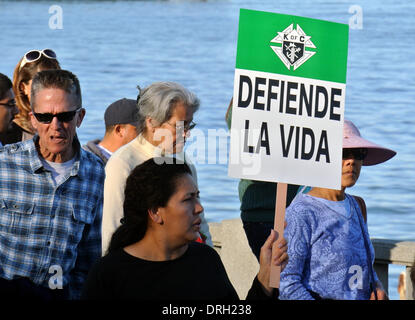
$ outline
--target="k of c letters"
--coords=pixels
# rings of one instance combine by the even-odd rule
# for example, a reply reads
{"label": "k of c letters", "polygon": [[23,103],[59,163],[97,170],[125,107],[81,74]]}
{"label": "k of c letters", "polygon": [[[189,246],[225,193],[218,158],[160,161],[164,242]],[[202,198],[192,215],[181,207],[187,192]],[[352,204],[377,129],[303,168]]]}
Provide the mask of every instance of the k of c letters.
{"label": "k of c letters", "polygon": [[[336,122],[341,121],[341,100],[345,93],[343,89],[335,84],[329,85],[319,85],[315,83],[307,83],[299,78],[295,81],[281,78],[270,78],[240,74],[238,80],[237,108],[249,110],[251,115],[253,111],[261,113],[261,122],[245,119],[244,127],[243,152],[248,153],[262,153],[268,156],[277,151],[282,157],[303,160],[325,161],[330,164],[329,133],[323,129],[313,129],[308,126],[290,125],[278,121],[276,116],[280,115],[307,120],[317,119]],[[270,140],[276,138],[269,135],[269,126],[278,127],[280,140],[278,144],[281,150],[272,150]]]}

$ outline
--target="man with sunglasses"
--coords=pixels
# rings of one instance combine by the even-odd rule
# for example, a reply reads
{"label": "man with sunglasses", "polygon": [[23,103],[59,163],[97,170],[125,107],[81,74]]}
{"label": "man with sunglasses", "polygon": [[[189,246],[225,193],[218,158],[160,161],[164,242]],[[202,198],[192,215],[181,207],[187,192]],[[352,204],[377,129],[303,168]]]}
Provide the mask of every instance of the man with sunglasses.
{"label": "man with sunglasses", "polygon": [[14,95],[12,88],[12,83],[10,79],[5,75],[0,73],[0,148],[3,144],[1,137],[1,135],[7,132],[7,131],[11,126],[12,121],[15,116],[19,112],[16,103]]}
{"label": "man with sunglasses", "polygon": [[81,148],[76,133],[76,128],[80,126],[85,115],[82,103],[79,81],[75,75],[65,70],[49,70],[40,72],[33,78],[31,94],[31,122],[37,133],[33,139],[4,146],[0,153],[0,253],[0,295],[9,298],[23,297],[37,300],[74,299],[78,298],[89,269],[94,262],[101,254],[101,226],[104,174],[102,166],[96,164],[96,157]]}

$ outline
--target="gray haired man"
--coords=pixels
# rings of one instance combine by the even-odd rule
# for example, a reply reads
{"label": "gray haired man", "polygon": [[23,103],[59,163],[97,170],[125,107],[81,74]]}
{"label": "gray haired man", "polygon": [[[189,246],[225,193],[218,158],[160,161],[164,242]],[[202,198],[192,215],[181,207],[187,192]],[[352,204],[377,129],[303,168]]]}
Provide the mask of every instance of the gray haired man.
{"label": "gray haired man", "polygon": [[32,139],[7,145],[0,149],[0,298],[12,299],[49,300],[72,298],[79,298],[82,287],[91,266],[101,254],[101,227],[104,177],[105,173],[101,165],[96,165],[96,157],[81,148],[75,131],[81,124],[86,112],[83,107],[79,82],[75,75],[65,70],[48,70],[37,73],[32,82],[31,99],[31,122],[37,133]]}

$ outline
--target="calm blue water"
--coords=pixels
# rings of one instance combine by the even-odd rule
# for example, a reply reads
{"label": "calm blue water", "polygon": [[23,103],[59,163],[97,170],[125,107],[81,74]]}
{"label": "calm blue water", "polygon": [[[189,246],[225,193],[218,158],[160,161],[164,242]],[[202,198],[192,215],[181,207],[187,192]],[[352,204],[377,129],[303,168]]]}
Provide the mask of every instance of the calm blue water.
{"label": "calm blue water", "polygon": [[[82,143],[104,134],[103,112],[110,103],[122,97],[136,98],[136,85],[145,86],[155,81],[164,80],[177,81],[195,92],[201,100],[201,107],[195,118],[199,128],[207,134],[207,129],[226,129],[224,117],[229,101],[232,97],[239,9],[244,8],[297,15],[343,23],[348,23],[353,14],[349,13],[350,5],[360,5],[363,11],[363,29],[351,29],[349,35],[346,114],[361,130],[362,136],[395,150],[399,153],[389,162],[373,167],[364,167],[359,182],[350,192],[365,197],[369,214],[369,230],[372,237],[415,241],[415,172],[413,163],[415,146],[415,118],[413,114],[415,99],[415,61],[414,57],[415,3],[408,1],[345,1],[219,1],[0,1],[0,25],[2,32],[2,49],[0,53],[0,71],[10,77],[19,58],[30,49],[53,48],[57,53],[61,66],[74,72],[80,78],[87,115],[78,133]],[[239,217],[238,181],[227,177],[227,163],[213,164],[197,163],[201,195],[207,218],[211,222]],[[48,12],[53,3],[62,7],[63,29],[49,29],[49,21],[53,14]],[[396,291],[397,275],[403,268],[392,266],[389,282],[391,299],[399,299]]]}

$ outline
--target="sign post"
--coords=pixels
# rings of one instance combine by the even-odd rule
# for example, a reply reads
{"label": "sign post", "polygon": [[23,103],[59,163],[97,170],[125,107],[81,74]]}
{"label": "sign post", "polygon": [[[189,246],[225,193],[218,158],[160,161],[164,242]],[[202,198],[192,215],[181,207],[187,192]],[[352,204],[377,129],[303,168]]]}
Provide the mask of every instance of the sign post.
{"label": "sign post", "polygon": [[[295,16],[241,9],[240,13],[232,111],[232,122],[228,174],[232,177],[253,180],[278,182],[275,220],[274,227],[280,237],[283,233],[284,226],[287,184],[294,184],[339,189],[341,180],[342,142],[345,100],[348,36],[348,25]],[[274,287],[279,287],[279,268],[272,270],[271,281]]]}

